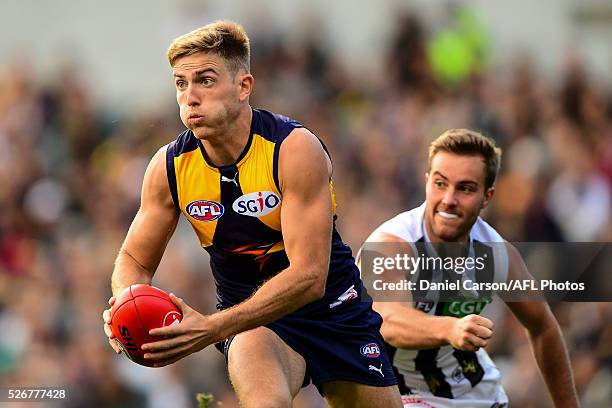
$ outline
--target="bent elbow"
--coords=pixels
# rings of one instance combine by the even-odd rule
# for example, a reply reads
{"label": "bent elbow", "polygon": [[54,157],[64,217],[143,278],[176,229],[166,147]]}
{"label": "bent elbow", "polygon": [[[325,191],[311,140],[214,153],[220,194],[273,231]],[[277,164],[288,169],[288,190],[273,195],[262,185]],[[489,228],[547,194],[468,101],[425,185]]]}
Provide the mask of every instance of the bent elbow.
{"label": "bent elbow", "polygon": [[323,298],[325,294],[325,281],[323,281],[322,284],[317,285],[314,289],[314,293],[313,294],[314,300],[319,300]]}
{"label": "bent elbow", "polygon": [[388,310],[384,309],[382,313],[379,311],[383,320],[380,330],[380,332],[385,342],[396,348],[412,348],[413,345],[409,338],[406,338],[405,333],[402,329],[402,322],[397,320],[395,316]]}
{"label": "bent elbow", "polygon": [[387,321],[383,320],[383,322],[380,329],[380,332],[384,340],[389,344],[395,347],[399,348],[401,345],[399,341],[400,340],[391,326]]}
{"label": "bent elbow", "polygon": [[313,302],[319,300],[323,298],[325,294],[325,280],[320,280],[313,282],[310,286],[308,292],[309,302]]}
{"label": "bent elbow", "polygon": [[306,280],[308,285],[306,290],[307,294],[308,303],[310,303],[321,299],[325,296],[327,274],[322,274],[317,271],[313,271]]}

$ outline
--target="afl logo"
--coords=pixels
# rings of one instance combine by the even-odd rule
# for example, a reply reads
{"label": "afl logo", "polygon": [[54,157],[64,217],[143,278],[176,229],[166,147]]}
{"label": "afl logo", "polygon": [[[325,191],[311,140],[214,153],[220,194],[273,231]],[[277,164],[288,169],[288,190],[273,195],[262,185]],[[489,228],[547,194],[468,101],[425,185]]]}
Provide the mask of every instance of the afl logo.
{"label": "afl logo", "polygon": [[363,356],[370,358],[376,358],[380,356],[380,351],[379,346],[375,343],[369,343],[361,347],[360,351]]}
{"label": "afl logo", "polygon": [[169,311],[165,316],[163,320],[163,324],[162,327],[170,326],[178,324],[181,320],[182,318],[181,314],[175,311]]}
{"label": "afl logo", "polygon": [[193,218],[199,221],[207,222],[216,220],[222,216],[224,212],[224,208],[222,204],[213,201],[203,200],[199,200],[189,203],[186,207],[186,213]]}
{"label": "afl logo", "polygon": [[280,198],[272,192],[268,191],[256,192],[245,194],[234,201],[232,208],[238,214],[256,217],[264,216],[272,212],[281,202]]}

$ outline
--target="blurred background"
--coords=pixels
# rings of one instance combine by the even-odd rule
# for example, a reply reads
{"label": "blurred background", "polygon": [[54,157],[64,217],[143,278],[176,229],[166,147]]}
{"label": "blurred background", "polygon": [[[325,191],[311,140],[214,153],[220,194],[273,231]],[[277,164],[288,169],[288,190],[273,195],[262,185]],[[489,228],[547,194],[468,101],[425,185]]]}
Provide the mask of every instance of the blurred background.
{"label": "blurred background", "polygon": [[[376,225],[422,202],[427,143],[448,128],[470,127],[493,137],[505,151],[495,198],[484,216],[508,241],[612,241],[612,4],[606,0],[480,1],[333,1],[205,1],[185,0],[154,3],[142,0],[124,2],[5,0],[0,5],[0,237],[0,386],[65,386],[71,401],[48,406],[89,407],[195,407],[195,392],[211,392],[226,408],[238,406],[227,379],[222,355],[211,347],[164,369],[142,368],[111,352],[102,329],[101,313],[106,307],[114,258],[139,204],[140,187],[146,165],[157,149],[175,138],[182,130],[165,52],[172,38],[219,18],[230,18],[242,23],[250,34],[255,87],[251,105],[295,117],[325,141],[334,159],[334,180],[339,206],[339,231],[355,252]],[[564,303],[554,307],[569,349],[580,398],[585,407],[612,407],[612,307],[605,303]],[[503,305],[493,304],[486,313],[496,321],[495,340],[488,349],[503,373],[503,383],[514,407],[546,407],[552,404],[534,363],[523,329]],[[200,249],[190,226],[182,219],[154,279],[154,285],[176,293],[201,312],[214,312],[214,289],[206,253]],[[321,407],[323,403],[312,386],[301,391],[295,407]]]}

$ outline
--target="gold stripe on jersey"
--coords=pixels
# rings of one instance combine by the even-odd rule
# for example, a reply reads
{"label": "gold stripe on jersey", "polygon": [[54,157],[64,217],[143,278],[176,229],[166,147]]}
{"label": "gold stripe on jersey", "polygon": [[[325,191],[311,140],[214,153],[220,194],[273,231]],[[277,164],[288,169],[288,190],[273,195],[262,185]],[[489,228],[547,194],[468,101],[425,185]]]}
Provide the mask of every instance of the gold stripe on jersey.
{"label": "gold stripe on jersey", "polygon": [[334,216],[336,215],[337,205],[336,199],[333,187],[333,182],[331,178],[330,177],[329,187],[331,196],[332,208],[332,216]]}
{"label": "gold stripe on jersey", "polygon": [[[273,158],[275,143],[266,139],[258,134],[253,134],[250,150],[245,156],[237,165],[240,185],[243,194],[270,191],[277,195],[279,199],[282,199],[281,195],[276,186],[273,177]],[[271,213],[258,217],[259,220],[269,227],[278,231],[281,230],[280,214],[282,202]]]}
{"label": "gold stripe on jersey", "polygon": [[218,170],[208,165],[205,161],[199,149],[196,149],[189,152],[184,153],[174,158],[175,172],[177,180],[177,193],[179,201],[179,206],[187,220],[189,220],[200,241],[202,247],[207,247],[212,245],[212,241],[216,228],[218,220],[204,222],[194,221],[190,215],[186,212],[186,208],[189,203],[203,199],[220,203],[221,201],[221,194],[219,181],[220,177]]}

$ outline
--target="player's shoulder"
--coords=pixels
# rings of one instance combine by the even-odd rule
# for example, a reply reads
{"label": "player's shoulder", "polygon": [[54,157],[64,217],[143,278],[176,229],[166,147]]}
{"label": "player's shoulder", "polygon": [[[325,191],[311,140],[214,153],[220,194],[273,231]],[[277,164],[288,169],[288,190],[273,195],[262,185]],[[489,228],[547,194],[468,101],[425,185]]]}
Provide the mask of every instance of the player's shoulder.
{"label": "player's shoulder", "polygon": [[199,147],[197,139],[191,130],[187,129],[178,135],[176,139],[168,144],[164,146],[159,150],[163,149],[168,157],[177,157],[185,153],[191,152]]}
{"label": "player's shoulder", "polygon": [[487,242],[491,243],[498,242],[505,242],[504,238],[496,231],[497,230],[479,216],[473,226],[470,233],[472,239],[482,242]]}
{"label": "player's shoulder", "polygon": [[159,148],[150,161],[144,175],[142,187],[142,200],[143,206],[148,202],[161,202],[172,206],[173,197],[169,188],[170,183],[168,178],[169,173],[167,167],[167,151],[169,144],[167,144]]}
{"label": "player's shoulder", "polygon": [[262,109],[252,108],[252,114],[251,133],[259,135],[265,139],[274,142],[281,142],[296,129],[301,129],[305,127],[299,122],[289,117]]}
{"label": "player's shoulder", "polygon": [[495,266],[494,273],[494,280],[497,282],[506,282],[508,275],[510,266],[516,262],[511,246],[492,226],[479,216],[473,226],[470,232],[470,236],[472,240],[478,243],[481,248],[488,247],[492,254],[492,258]]}
{"label": "player's shoulder", "polygon": [[423,238],[423,232],[422,225],[425,208],[425,202],[423,204],[410,210],[401,213],[386,221],[376,228],[368,240],[385,236],[390,236],[397,237],[406,242],[417,242]]}
{"label": "player's shoulder", "polygon": [[178,208],[177,180],[175,163],[175,159],[186,153],[196,150],[199,146],[197,139],[191,130],[186,129],[177,136],[176,139],[158,149],[153,157],[145,174],[145,181],[150,191],[156,191],[160,193],[165,197],[167,192],[169,191],[174,205]]}
{"label": "player's shoulder", "polygon": [[328,184],[332,173],[331,162],[326,155],[326,151],[324,146],[316,136],[304,128],[296,128],[289,133],[284,142],[276,144],[277,148],[274,158],[274,177],[281,192],[285,191],[287,185],[294,185],[292,181],[287,184],[287,180],[300,181],[297,185],[301,188],[306,188],[306,186],[319,186],[319,182]]}
{"label": "player's shoulder", "polygon": [[251,133],[258,135],[269,141],[275,143],[274,158],[275,162],[277,161],[281,151],[281,145],[283,151],[296,151],[308,155],[309,148],[313,148],[313,151],[317,157],[322,150],[331,159],[331,155],[324,142],[315,134],[298,121],[289,117],[262,109],[252,108],[253,116],[252,115]]}

